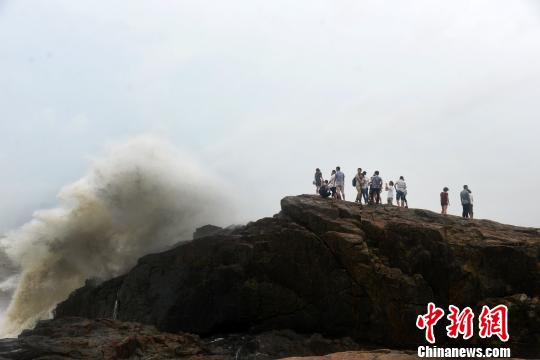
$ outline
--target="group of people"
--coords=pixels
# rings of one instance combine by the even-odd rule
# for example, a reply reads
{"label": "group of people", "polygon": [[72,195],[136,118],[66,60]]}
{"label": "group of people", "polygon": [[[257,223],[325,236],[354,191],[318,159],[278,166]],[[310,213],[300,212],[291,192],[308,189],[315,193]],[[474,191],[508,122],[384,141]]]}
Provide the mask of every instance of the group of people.
{"label": "group of people", "polygon": [[[460,194],[461,203],[463,208],[462,217],[467,218],[473,219],[473,197],[472,192],[469,188],[468,185],[464,185],[462,190]],[[450,205],[448,191],[449,191],[448,187],[444,187],[440,195],[441,199],[442,214],[447,214],[447,210],[449,205]]]}
{"label": "group of people", "polygon": [[[367,172],[358,167],[357,173],[353,179],[351,184],[357,189],[357,194],[355,202],[362,204],[362,200],[366,204],[382,204],[381,193],[383,190],[387,192],[387,204],[393,205],[394,199],[394,193],[397,203],[399,207],[408,207],[406,196],[407,192],[407,187],[403,176],[400,176],[399,180],[395,182],[391,181],[384,183],[380,175],[379,171],[375,171],[372,177],[368,177]],[[316,187],[316,193],[325,198],[331,197],[335,199],[345,200],[345,194],[344,190],[345,182],[345,175],[338,166],[331,174],[329,180],[324,180],[322,172],[319,168],[316,169],[313,183]]]}
{"label": "group of people", "polygon": [[331,172],[330,180],[324,180],[321,170],[318,168],[316,169],[313,183],[316,187],[316,193],[320,195],[325,198],[331,197],[337,199],[341,199],[345,200],[344,186],[345,184],[345,175],[338,166],[336,169]]}
{"label": "group of people", "polygon": [[468,218],[473,219],[473,197],[472,192],[469,188],[468,185],[464,185],[462,192],[460,194],[461,202],[463,207],[463,211],[462,215],[464,218]]}
{"label": "group of people", "polygon": [[[375,171],[371,177],[368,176],[366,171],[359,167],[351,185],[356,188],[357,194],[355,202],[361,204],[382,204],[381,193],[383,190],[387,192],[387,204],[393,205],[394,199],[394,193],[398,206],[403,207],[408,207],[407,198],[407,186],[403,176],[400,176],[396,182],[391,181],[384,183],[380,175],[379,171]],[[316,188],[316,193],[325,198],[332,198],[341,200],[345,200],[345,175],[339,166],[331,172],[330,179],[325,180],[320,169],[316,168],[313,183]],[[462,214],[463,218],[473,218],[473,199],[472,192],[466,184],[460,194],[463,210]],[[440,194],[441,214],[447,214],[449,204],[449,188],[445,186]]]}

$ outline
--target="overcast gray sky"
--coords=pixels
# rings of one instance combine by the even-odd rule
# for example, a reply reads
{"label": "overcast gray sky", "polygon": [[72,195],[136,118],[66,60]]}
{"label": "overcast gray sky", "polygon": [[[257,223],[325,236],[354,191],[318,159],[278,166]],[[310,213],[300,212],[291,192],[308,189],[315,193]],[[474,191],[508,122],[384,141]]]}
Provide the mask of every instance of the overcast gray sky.
{"label": "overcast gray sky", "polygon": [[[533,0],[362,1],[354,0],[314,0],[144,1],[0,0],[0,172],[0,231],[6,231],[30,219],[33,210],[55,205],[55,194],[65,184],[82,177],[88,166],[87,157],[101,153],[106,145],[148,133],[163,137],[196,159],[206,170],[246,194],[237,199],[239,222],[275,213],[283,195],[313,192],[311,182],[315,167],[321,167],[326,177],[337,164],[346,170],[348,186],[358,165],[371,172],[378,169],[385,181],[404,175],[408,182],[410,206],[439,210],[439,193],[444,185],[451,188],[451,213],[459,213],[458,192],[463,184],[469,184],[475,195],[475,213],[480,217],[515,224],[540,227],[538,187],[540,180],[539,154],[540,44],[540,6]],[[350,185],[347,196],[355,195]]]}

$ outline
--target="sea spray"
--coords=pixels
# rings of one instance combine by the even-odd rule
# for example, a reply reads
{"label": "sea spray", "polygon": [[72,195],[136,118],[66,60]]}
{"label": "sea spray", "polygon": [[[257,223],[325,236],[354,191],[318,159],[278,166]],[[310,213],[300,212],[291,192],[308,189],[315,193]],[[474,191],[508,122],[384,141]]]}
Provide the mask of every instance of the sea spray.
{"label": "sea spray", "polygon": [[37,211],[31,221],[2,239],[2,245],[10,259],[21,268],[20,279],[6,314],[3,336],[15,335],[25,328],[31,327],[40,319],[47,318],[56,304],[64,299],[75,289],[83,285],[85,279],[93,277],[108,278],[121,274],[133,266],[140,256],[166,248],[181,240],[190,239],[193,231],[197,226],[210,222],[220,224],[231,220],[224,218],[224,214],[230,215],[230,208],[226,208],[227,202],[215,176],[206,174],[170,145],[152,137],[141,137],[120,145],[113,146],[105,157],[93,160],[90,171],[85,177],[61,190],[58,196],[59,204],[57,208]]}

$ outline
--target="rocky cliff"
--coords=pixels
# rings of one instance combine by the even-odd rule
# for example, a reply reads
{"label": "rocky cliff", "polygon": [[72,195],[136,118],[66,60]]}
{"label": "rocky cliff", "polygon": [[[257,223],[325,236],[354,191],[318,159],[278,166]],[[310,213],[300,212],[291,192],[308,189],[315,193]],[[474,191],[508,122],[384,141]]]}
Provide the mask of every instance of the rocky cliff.
{"label": "rocky cliff", "polygon": [[[415,327],[416,316],[426,313],[426,303],[432,302],[445,309],[450,303],[459,307],[470,306],[476,310],[483,305],[506,304],[509,308],[510,346],[515,353],[530,357],[540,356],[540,233],[538,229],[516,227],[483,220],[465,220],[451,216],[442,216],[429,211],[385,206],[365,206],[305,195],[283,198],[280,214],[233,229],[202,232],[196,239],[164,252],[143,257],[131,271],[123,276],[101,283],[90,281],[56,308],[55,318],[75,316],[92,319],[105,318],[155,325],[160,331],[193,333],[204,337],[232,333],[255,333],[283,329],[308,334],[318,333],[331,338],[350,337],[357,343],[410,349],[425,342],[422,332]],[[485,346],[502,344],[492,339],[480,339],[475,336],[465,344]],[[442,322],[437,328],[437,346],[447,341]]]}
{"label": "rocky cliff", "polygon": [[[302,356],[333,353],[339,351],[358,349],[359,345],[349,338],[337,339],[326,339],[319,334],[301,335],[288,330],[272,331],[255,334],[231,334],[202,338],[194,334],[160,332],[152,326],[129,322],[122,322],[109,319],[92,320],[82,318],[67,317],[40,322],[34,329],[23,332],[18,339],[0,339],[0,359],[34,360],[87,359],[146,359],[151,360],[173,359],[196,360],[269,360],[286,357],[291,354]],[[363,352],[375,356],[383,354],[396,354],[396,352],[387,350]]]}

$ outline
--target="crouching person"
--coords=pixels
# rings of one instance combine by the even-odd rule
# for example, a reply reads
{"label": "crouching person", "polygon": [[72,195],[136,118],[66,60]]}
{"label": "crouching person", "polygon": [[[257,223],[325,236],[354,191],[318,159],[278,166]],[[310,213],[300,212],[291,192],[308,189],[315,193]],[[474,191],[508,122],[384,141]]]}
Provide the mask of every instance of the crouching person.
{"label": "crouching person", "polygon": [[328,180],[325,180],[324,182],[319,189],[319,193],[321,197],[326,198],[330,197],[332,195],[332,191],[330,189],[328,184]]}

